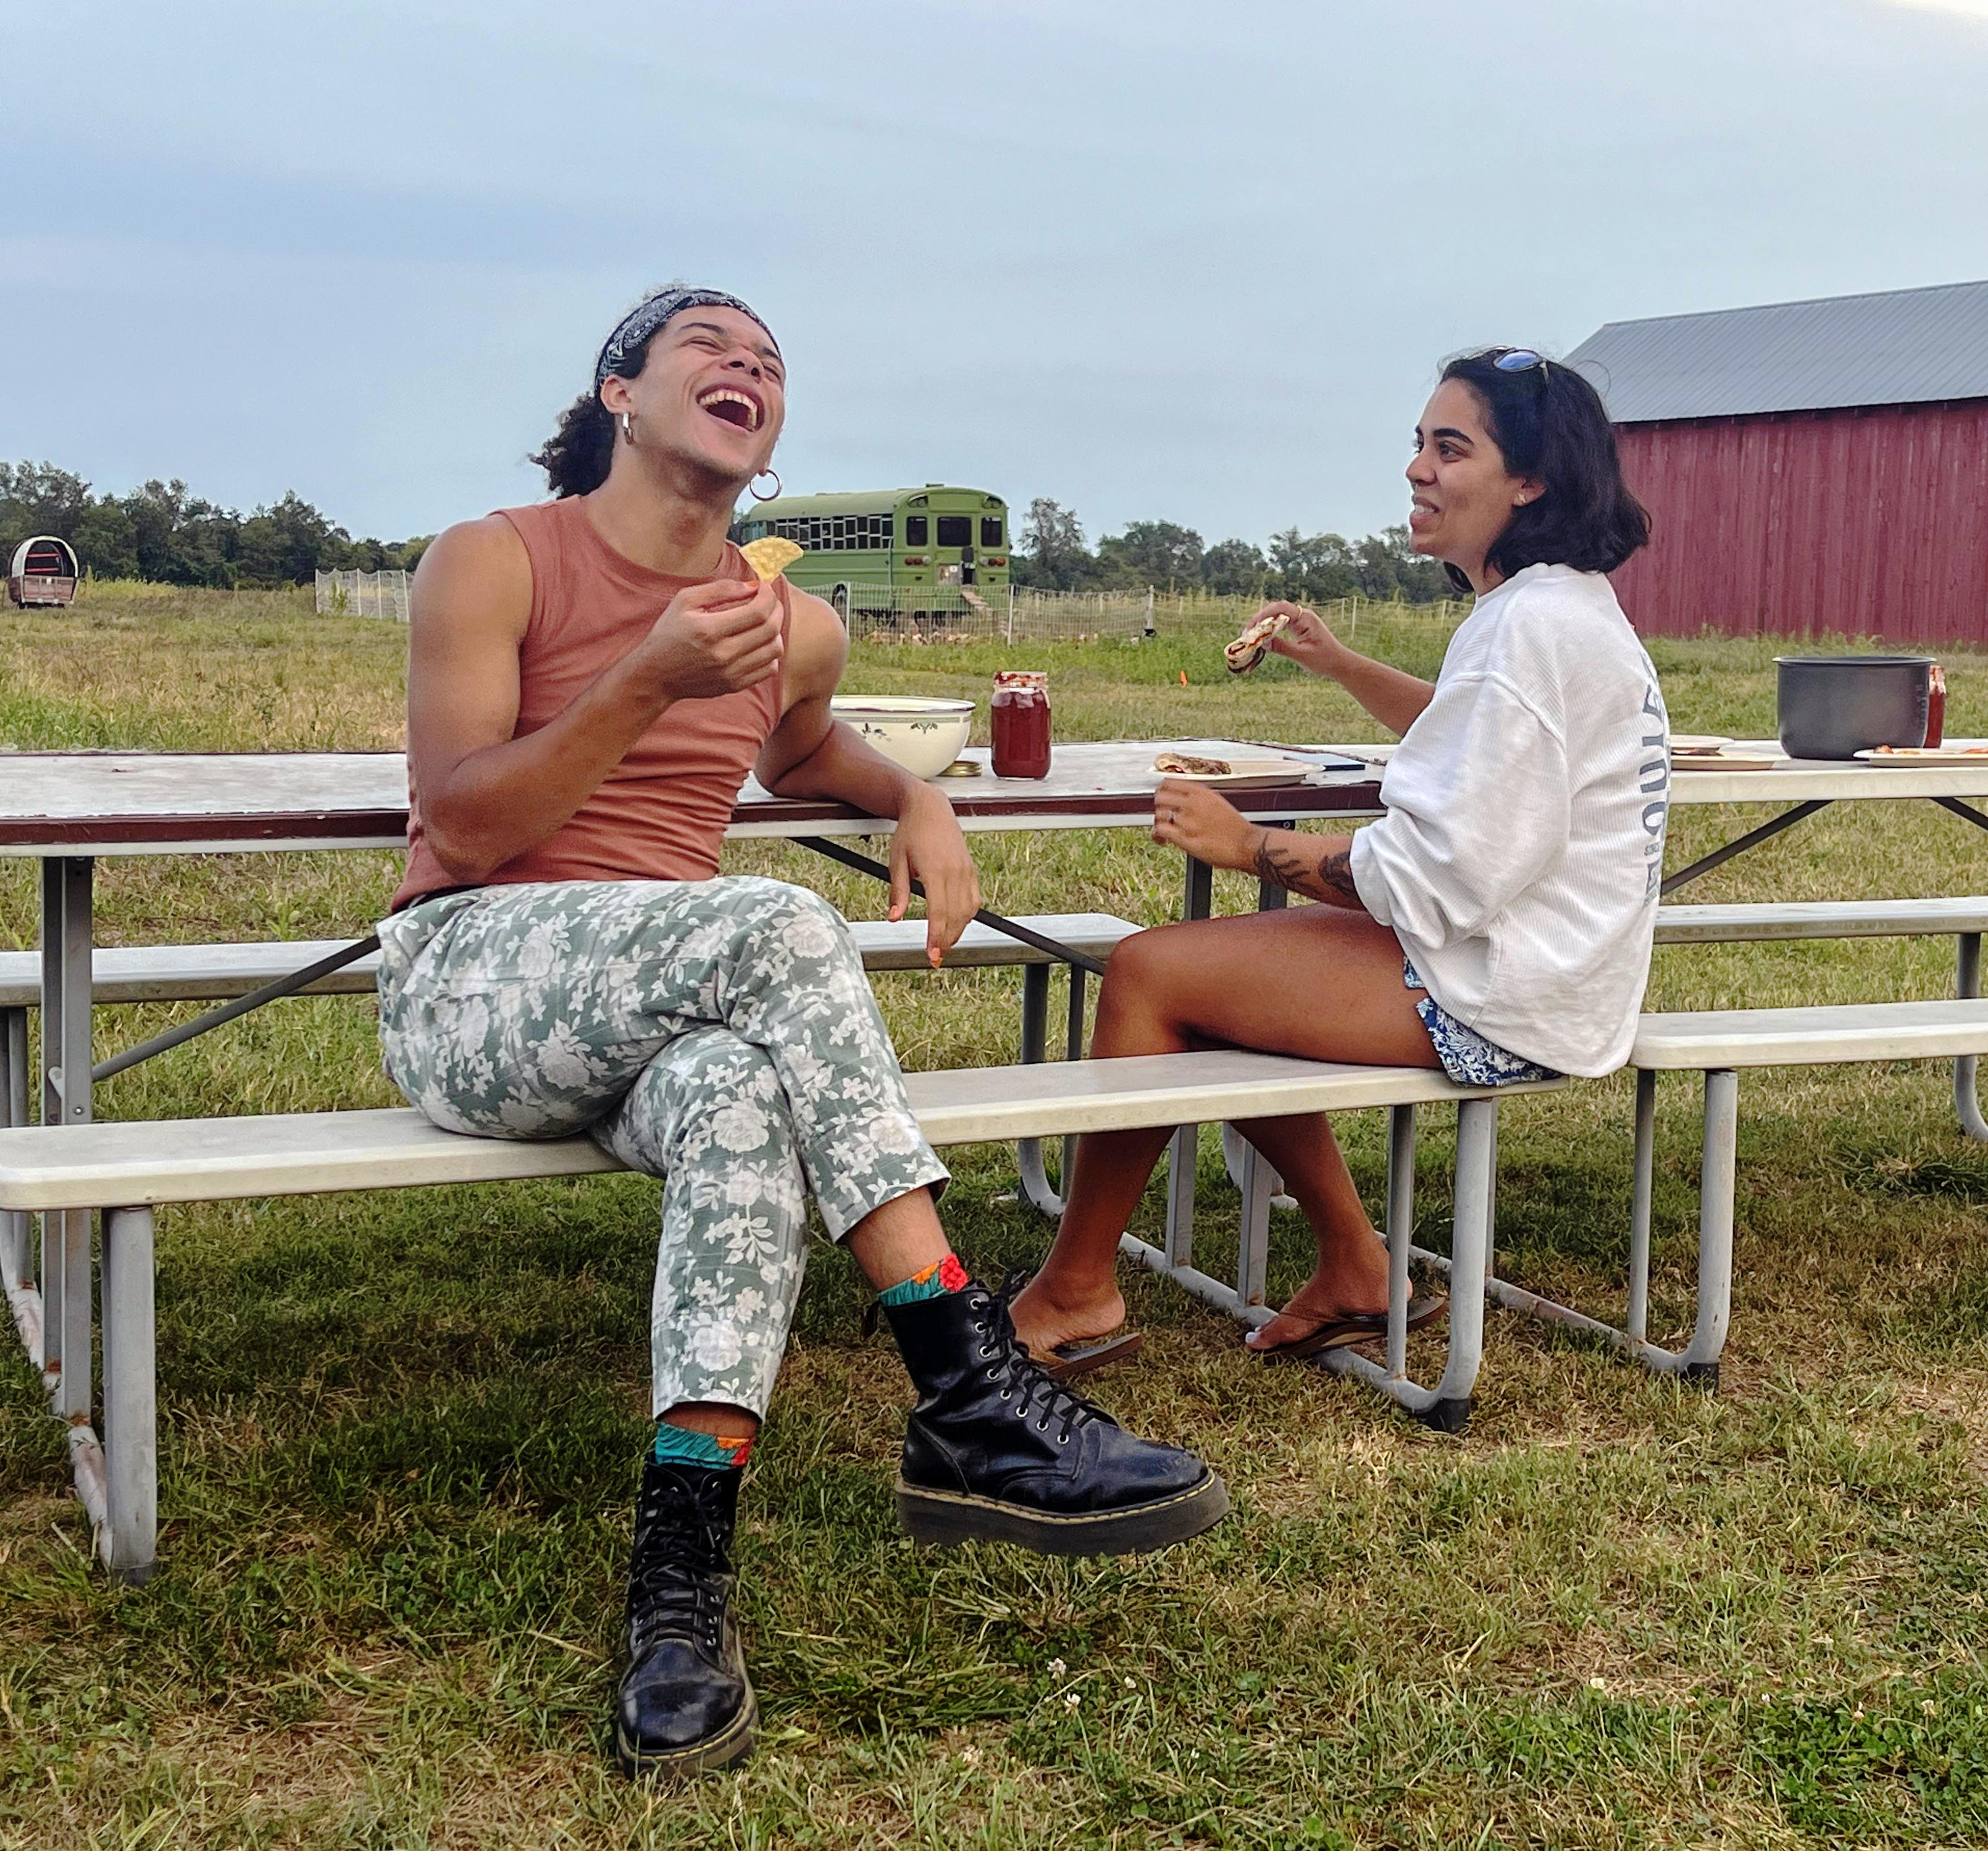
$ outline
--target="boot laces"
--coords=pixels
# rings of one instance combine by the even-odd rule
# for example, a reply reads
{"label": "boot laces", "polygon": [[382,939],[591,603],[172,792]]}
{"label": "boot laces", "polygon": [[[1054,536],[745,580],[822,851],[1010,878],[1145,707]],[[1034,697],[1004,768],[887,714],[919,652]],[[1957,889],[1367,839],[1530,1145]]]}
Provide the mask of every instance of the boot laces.
{"label": "boot laces", "polygon": [[1094,1423],[1115,1425],[1111,1416],[1078,1393],[1046,1375],[1020,1342],[1014,1329],[1009,1305],[1030,1275],[1019,1269],[1009,1271],[998,1291],[990,1294],[980,1288],[983,1301],[973,1326],[982,1336],[978,1356],[986,1363],[987,1379],[1002,1383],[999,1397],[1025,1423],[1033,1418],[1037,1431],[1046,1432],[1057,1426],[1056,1444],[1066,1446],[1075,1432]]}
{"label": "boot laces", "polygon": [[684,1640],[715,1658],[721,1648],[722,1631],[729,1592],[729,1522],[721,1504],[722,1488],[715,1474],[671,1476],[654,1489],[647,1484],[637,1508],[635,1542],[630,1572],[628,1612],[631,1642],[638,1649],[664,1637]]}

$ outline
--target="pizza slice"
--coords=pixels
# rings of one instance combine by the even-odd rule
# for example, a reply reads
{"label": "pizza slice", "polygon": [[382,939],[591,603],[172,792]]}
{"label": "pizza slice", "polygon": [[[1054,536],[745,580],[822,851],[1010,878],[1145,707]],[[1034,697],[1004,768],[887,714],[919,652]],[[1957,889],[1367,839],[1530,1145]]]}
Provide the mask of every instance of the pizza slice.
{"label": "pizza slice", "polygon": [[781,575],[789,566],[802,557],[806,550],[790,540],[769,534],[739,548],[742,556],[759,581],[769,582]]}
{"label": "pizza slice", "polygon": [[1228,776],[1232,770],[1228,761],[1168,751],[1157,754],[1153,769],[1163,773],[1199,776]]}
{"label": "pizza slice", "polygon": [[1259,665],[1269,652],[1270,640],[1286,628],[1293,619],[1290,613],[1280,611],[1266,614],[1254,620],[1225,650],[1228,670],[1235,674],[1246,673]]}

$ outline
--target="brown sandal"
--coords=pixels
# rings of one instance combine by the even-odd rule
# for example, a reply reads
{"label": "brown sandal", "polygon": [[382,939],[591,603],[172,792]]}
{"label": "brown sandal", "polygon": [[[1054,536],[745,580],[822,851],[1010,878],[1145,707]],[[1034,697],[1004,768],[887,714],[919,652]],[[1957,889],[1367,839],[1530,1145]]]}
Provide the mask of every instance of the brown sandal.
{"label": "brown sandal", "polygon": [[[1315,1318],[1303,1311],[1286,1310],[1280,1314],[1312,1325],[1306,1335],[1290,1342],[1267,1347],[1245,1345],[1251,1352],[1267,1360],[1300,1361],[1330,1349],[1386,1338],[1388,1315],[1383,1313]],[[1412,1331],[1425,1326],[1446,1312],[1447,1299],[1412,1295],[1407,1310],[1406,1328]]]}
{"label": "brown sandal", "polygon": [[1052,1379],[1063,1382],[1134,1359],[1143,1347],[1144,1333],[1129,1326],[1123,1326],[1101,1338],[1075,1340],[1057,1345],[1046,1353],[1034,1355],[1038,1366]]}

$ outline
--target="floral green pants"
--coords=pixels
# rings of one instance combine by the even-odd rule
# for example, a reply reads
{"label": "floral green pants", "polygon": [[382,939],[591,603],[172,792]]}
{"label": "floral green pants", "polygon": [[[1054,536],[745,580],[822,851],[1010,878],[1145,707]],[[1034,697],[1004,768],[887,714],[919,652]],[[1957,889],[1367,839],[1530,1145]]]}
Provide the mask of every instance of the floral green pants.
{"label": "floral green pants", "polygon": [[899,1065],[844,920],[809,891],[760,877],[726,877],[698,882],[566,882],[493,886],[418,902],[381,923],[380,1015],[386,1071],[408,1100],[439,1126],[471,1135],[529,1140],[587,1132],[628,1166],[662,1179],[661,1233],[651,1315],[654,1409],[714,1401],[764,1414],[783,1352],[804,1267],[807,1193],[836,1240],[886,1201],[947,1178],[908,1105]]}

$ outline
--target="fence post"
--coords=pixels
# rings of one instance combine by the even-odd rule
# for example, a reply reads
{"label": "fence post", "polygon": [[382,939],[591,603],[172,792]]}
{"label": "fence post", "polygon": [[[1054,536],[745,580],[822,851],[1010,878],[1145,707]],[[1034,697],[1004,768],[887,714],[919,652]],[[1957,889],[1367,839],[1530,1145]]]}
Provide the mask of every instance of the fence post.
{"label": "fence post", "polygon": [[1014,641],[1015,611],[1015,588],[1011,580],[1008,587],[1008,609],[1006,632],[1006,644],[1011,648]]}
{"label": "fence post", "polygon": [[1143,634],[1148,638],[1152,638],[1156,633],[1155,618],[1155,589],[1149,584],[1146,596],[1146,604]]}

